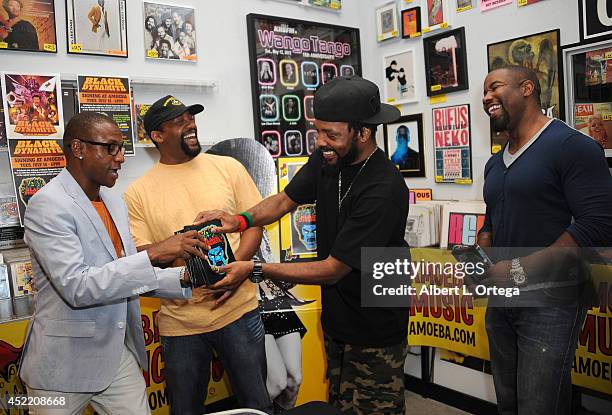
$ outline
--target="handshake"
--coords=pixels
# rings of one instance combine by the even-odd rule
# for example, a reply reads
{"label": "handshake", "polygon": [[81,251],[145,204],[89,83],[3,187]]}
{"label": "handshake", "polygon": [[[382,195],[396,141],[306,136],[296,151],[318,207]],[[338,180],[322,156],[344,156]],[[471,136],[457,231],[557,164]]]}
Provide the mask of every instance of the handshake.
{"label": "handshake", "polygon": [[194,288],[212,285],[224,278],[225,273],[219,269],[236,260],[226,235],[212,232],[212,228],[221,226],[221,221],[215,220],[195,225],[186,226],[181,230],[176,232],[175,235],[158,244],[151,245],[147,250],[153,264],[159,266],[167,265],[178,259],[185,260],[187,272],[185,276],[186,282]]}

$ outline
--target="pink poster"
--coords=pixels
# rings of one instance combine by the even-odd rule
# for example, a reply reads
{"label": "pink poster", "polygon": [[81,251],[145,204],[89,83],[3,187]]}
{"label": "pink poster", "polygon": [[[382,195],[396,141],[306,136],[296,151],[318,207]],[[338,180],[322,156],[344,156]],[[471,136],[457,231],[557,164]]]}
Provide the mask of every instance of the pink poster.
{"label": "pink poster", "polygon": [[495,8],[513,3],[513,0],[481,0],[480,3],[480,8],[481,12],[487,11]]}

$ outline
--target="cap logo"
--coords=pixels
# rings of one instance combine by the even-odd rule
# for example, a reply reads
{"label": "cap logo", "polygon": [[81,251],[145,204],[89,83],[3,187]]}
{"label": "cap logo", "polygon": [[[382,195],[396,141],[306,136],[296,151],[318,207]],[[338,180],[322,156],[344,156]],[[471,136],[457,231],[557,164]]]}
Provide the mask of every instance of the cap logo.
{"label": "cap logo", "polygon": [[170,97],[164,102],[163,106],[166,107],[169,105],[174,106],[184,106],[184,104],[180,101],[174,97]]}
{"label": "cap logo", "polygon": [[377,114],[380,110],[380,100],[379,96],[372,96],[369,100],[369,105],[373,113]]}

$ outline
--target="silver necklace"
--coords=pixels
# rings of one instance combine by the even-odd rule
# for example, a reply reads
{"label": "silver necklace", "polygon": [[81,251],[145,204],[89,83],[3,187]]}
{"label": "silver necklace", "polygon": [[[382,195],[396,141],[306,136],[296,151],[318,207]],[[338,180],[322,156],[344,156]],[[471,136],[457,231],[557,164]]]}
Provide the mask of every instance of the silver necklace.
{"label": "silver necklace", "polygon": [[358,171],[351,182],[345,194],[341,198],[342,176],[342,171],[339,172],[338,189],[338,211],[340,212],[342,204],[345,199],[349,193],[351,189],[353,184],[368,162],[372,155],[378,150],[378,146],[366,159],[364,163]]}

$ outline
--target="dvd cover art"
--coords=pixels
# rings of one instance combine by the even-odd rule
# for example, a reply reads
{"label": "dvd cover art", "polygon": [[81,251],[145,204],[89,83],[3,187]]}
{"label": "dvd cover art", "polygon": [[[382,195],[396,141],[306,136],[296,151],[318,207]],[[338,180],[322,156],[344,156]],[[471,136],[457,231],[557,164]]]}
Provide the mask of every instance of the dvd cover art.
{"label": "dvd cover art", "polygon": [[10,262],[10,271],[12,280],[13,296],[16,297],[33,294],[32,279],[32,265],[30,260],[23,260],[23,261]]}
{"label": "dvd cover art", "polygon": [[317,249],[316,228],[316,204],[305,204],[297,207],[295,211],[291,213],[291,241],[292,253],[299,256],[299,255],[316,253]]}
{"label": "dvd cover art", "polygon": [[608,157],[612,152],[612,103],[587,103],[575,104],[575,128],[597,141],[605,150]]}
{"label": "dvd cover art", "polygon": [[143,145],[152,146],[153,144],[150,137],[147,133],[144,127],[144,117],[151,106],[151,104],[135,104],[136,122],[136,139],[138,145]]}
{"label": "dvd cover art", "polygon": [[127,38],[127,21],[126,0],[67,0],[66,5],[67,23],[67,44],[69,53],[127,57],[128,53]]}
{"label": "dvd cover art", "polygon": [[585,85],[589,86],[612,83],[612,48],[606,48],[597,50],[586,52],[585,61]]}
{"label": "dvd cover art", "polygon": [[16,138],[32,137],[37,138],[62,138],[64,127],[61,100],[61,86],[59,80],[59,75],[49,75],[18,73],[2,73],[3,102],[5,107],[5,118],[7,138]]}
{"label": "dvd cover art", "polygon": [[0,49],[48,52],[55,53],[57,48],[54,8],[54,0],[3,0],[0,9]]}
{"label": "dvd cover art", "polygon": [[225,266],[235,261],[234,255],[227,237],[225,234],[211,232],[213,228],[222,226],[219,220],[212,221],[197,225],[186,226],[178,233],[182,233],[194,230],[198,231],[204,238],[204,242],[209,248],[206,261],[198,257],[193,257],[186,261],[187,266],[193,287],[210,286],[225,278],[225,272],[218,272],[217,269]]}
{"label": "dvd cover art", "polygon": [[12,196],[0,196],[0,227],[5,227],[18,226],[20,222],[19,223],[19,218],[18,207],[16,197]]}

